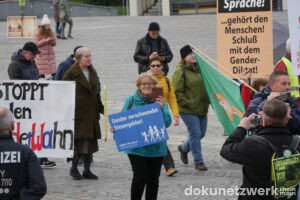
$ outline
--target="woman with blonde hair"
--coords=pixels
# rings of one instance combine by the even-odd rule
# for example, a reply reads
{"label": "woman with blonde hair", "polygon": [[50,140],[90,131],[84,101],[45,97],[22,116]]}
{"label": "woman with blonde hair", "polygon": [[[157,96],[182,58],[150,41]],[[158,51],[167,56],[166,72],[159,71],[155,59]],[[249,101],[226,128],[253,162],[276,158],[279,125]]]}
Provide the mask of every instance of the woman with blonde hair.
{"label": "woman with blonde hair", "polygon": [[[159,182],[159,178],[162,164],[164,158],[167,154],[167,146],[165,141],[158,143],[138,148],[126,151],[125,153],[127,153],[132,167],[133,173],[133,177],[131,187],[131,200],[141,200],[145,188],[146,186],[146,192],[145,199],[150,200],[156,200],[158,195]],[[136,83],[137,89],[134,95],[129,96],[125,101],[122,111],[133,109],[154,103],[152,100],[152,90],[158,83],[157,79],[153,75],[149,73],[142,73],[137,77]],[[160,106],[166,127],[170,127],[172,120],[170,114],[166,104],[164,101],[162,96],[159,96],[155,102]],[[111,132],[115,131],[112,128]]]}
{"label": "woman with blonde hair", "polygon": [[56,37],[54,33],[52,31],[50,25],[50,20],[47,15],[44,15],[42,21],[35,38],[35,43],[41,52],[41,53],[37,55],[36,59],[36,63],[39,70],[40,78],[45,78],[45,75],[49,75],[49,74],[54,78],[56,71],[56,65],[55,52],[53,47],[56,46]]}
{"label": "woman with blonde hair", "polygon": [[[75,81],[76,85],[75,118],[75,131],[74,154],[72,161],[72,166],[70,170],[70,176],[72,176],[74,180],[80,180],[83,178],[96,180],[98,177],[90,171],[90,166],[92,161],[93,153],[98,152],[98,142],[97,140],[101,138],[101,133],[99,121],[101,112],[103,115],[104,107],[101,101],[98,85],[99,78],[96,71],[91,63],[91,52],[85,47],[81,47],[76,52],[74,57],[76,61],[70,69],[64,74],[63,80]],[[78,159],[82,156],[84,159],[84,169],[82,175],[78,171],[77,165]]]}

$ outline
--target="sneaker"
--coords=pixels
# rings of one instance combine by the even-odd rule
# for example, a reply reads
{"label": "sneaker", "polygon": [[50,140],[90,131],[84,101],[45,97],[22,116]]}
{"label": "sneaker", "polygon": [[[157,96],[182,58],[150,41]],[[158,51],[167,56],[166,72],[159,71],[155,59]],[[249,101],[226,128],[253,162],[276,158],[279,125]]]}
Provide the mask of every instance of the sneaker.
{"label": "sneaker", "polygon": [[62,40],[66,40],[68,39],[64,36],[62,36],[61,38]]}
{"label": "sneaker", "polygon": [[62,38],[60,34],[58,34],[56,35],[57,39],[61,39]]}
{"label": "sneaker", "polygon": [[75,39],[70,35],[69,34],[68,38],[73,39]]}
{"label": "sneaker", "polygon": [[184,151],[181,144],[180,146],[179,144],[178,149],[179,153],[180,151],[180,156],[181,160],[184,164],[188,164],[188,154],[185,152]]}
{"label": "sneaker", "polygon": [[199,163],[195,164],[195,169],[201,171],[206,171],[208,169],[205,165],[204,163]]}
{"label": "sneaker", "polygon": [[179,172],[177,170],[173,168],[169,168],[166,172],[167,177],[168,176],[171,176]]}
{"label": "sneaker", "polygon": [[47,161],[43,161],[41,164],[42,169],[43,168],[47,168],[51,167],[56,166],[56,163],[53,161],[45,160]]}

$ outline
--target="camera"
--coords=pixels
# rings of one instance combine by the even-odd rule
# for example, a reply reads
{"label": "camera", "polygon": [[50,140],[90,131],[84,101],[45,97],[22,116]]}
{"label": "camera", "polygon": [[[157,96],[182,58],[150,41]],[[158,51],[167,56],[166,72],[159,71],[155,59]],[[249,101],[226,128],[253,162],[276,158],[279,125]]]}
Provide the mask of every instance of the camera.
{"label": "camera", "polygon": [[281,95],[276,98],[283,101],[287,101],[291,96],[290,92],[284,92],[280,94]]}
{"label": "camera", "polygon": [[256,116],[255,114],[251,120],[251,124],[253,124],[255,126],[262,126],[262,120],[260,116],[261,115],[256,114]]}

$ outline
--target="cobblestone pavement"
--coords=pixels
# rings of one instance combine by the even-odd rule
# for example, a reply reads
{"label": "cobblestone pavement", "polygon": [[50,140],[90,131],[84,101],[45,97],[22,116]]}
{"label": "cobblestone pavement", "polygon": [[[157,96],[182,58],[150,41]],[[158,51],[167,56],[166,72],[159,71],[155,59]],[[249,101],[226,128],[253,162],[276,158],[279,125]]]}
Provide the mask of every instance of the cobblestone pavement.
{"label": "cobblestone pavement", "polygon": [[[114,113],[120,111],[125,98],[134,92],[135,88],[134,83],[137,76],[137,66],[133,60],[133,54],[137,39],[145,35],[149,22],[156,21],[161,24],[161,34],[167,39],[175,57],[170,65],[170,74],[171,76],[179,59],[179,48],[188,43],[193,44],[213,58],[216,58],[216,15],[210,13],[209,15],[162,17],[112,17],[90,18],[75,18],[73,34],[75,39],[64,41],[59,40],[55,48],[57,63],[61,62],[71,53],[73,48],[78,45],[84,45],[91,49],[93,56],[93,63],[100,75],[102,85],[107,85],[108,91],[108,113]],[[211,108],[208,115],[208,127],[206,137],[202,140],[204,160],[208,168],[207,172],[195,172],[191,154],[189,155],[190,163],[184,166],[180,161],[177,146],[186,139],[187,131],[182,121],[178,128],[172,127],[168,129],[170,139],[168,143],[174,158],[179,173],[173,177],[167,177],[163,168],[161,175],[160,182],[159,199],[167,200],[200,199],[237,199],[237,196],[185,196],[184,191],[191,186],[197,188],[205,187],[210,188],[240,186],[242,179],[241,167],[223,160],[218,153],[226,137],[223,134],[223,130]],[[48,187],[48,192],[44,199],[49,200],[64,200],[73,199],[84,200],[91,199],[112,200],[129,199],[132,173],[127,156],[122,153],[118,153],[110,133],[107,144],[103,140],[99,141],[100,150],[94,156],[94,162],[91,169],[99,176],[99,180],[95,181],[84,180],[80,181],[73,181],[68,174],[70,165],[64,159],[54,159],[57,163],[56,167],[44,170]],[[7,67],[12,53],[23,45],[29,39],[6,39],[6,22],[0,22],[0,79],[7,79]],[[287,24],[287,12],[277,12],[272,15],[277,20]],[[103,118],[100,124],[103,131]]]}

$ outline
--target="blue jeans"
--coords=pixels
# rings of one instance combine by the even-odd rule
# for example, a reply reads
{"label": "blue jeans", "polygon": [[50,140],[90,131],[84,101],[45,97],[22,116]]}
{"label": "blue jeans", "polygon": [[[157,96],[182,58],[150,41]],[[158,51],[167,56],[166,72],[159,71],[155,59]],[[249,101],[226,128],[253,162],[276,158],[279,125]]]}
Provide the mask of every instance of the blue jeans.
{"label": "blue jeans", "polygon": [[189,134],[189,136],[182,146],[183,150],[187,153],[191,151],[194,158],[194,162],[195,164],[199,163],[203,163],[203,159],[201,149],[201,139],[205,136],[207,128],[207,116],[203,118],[202,118],[197,115],[188,114],[180,113],[180,116],[184,122],[188,130]]}

